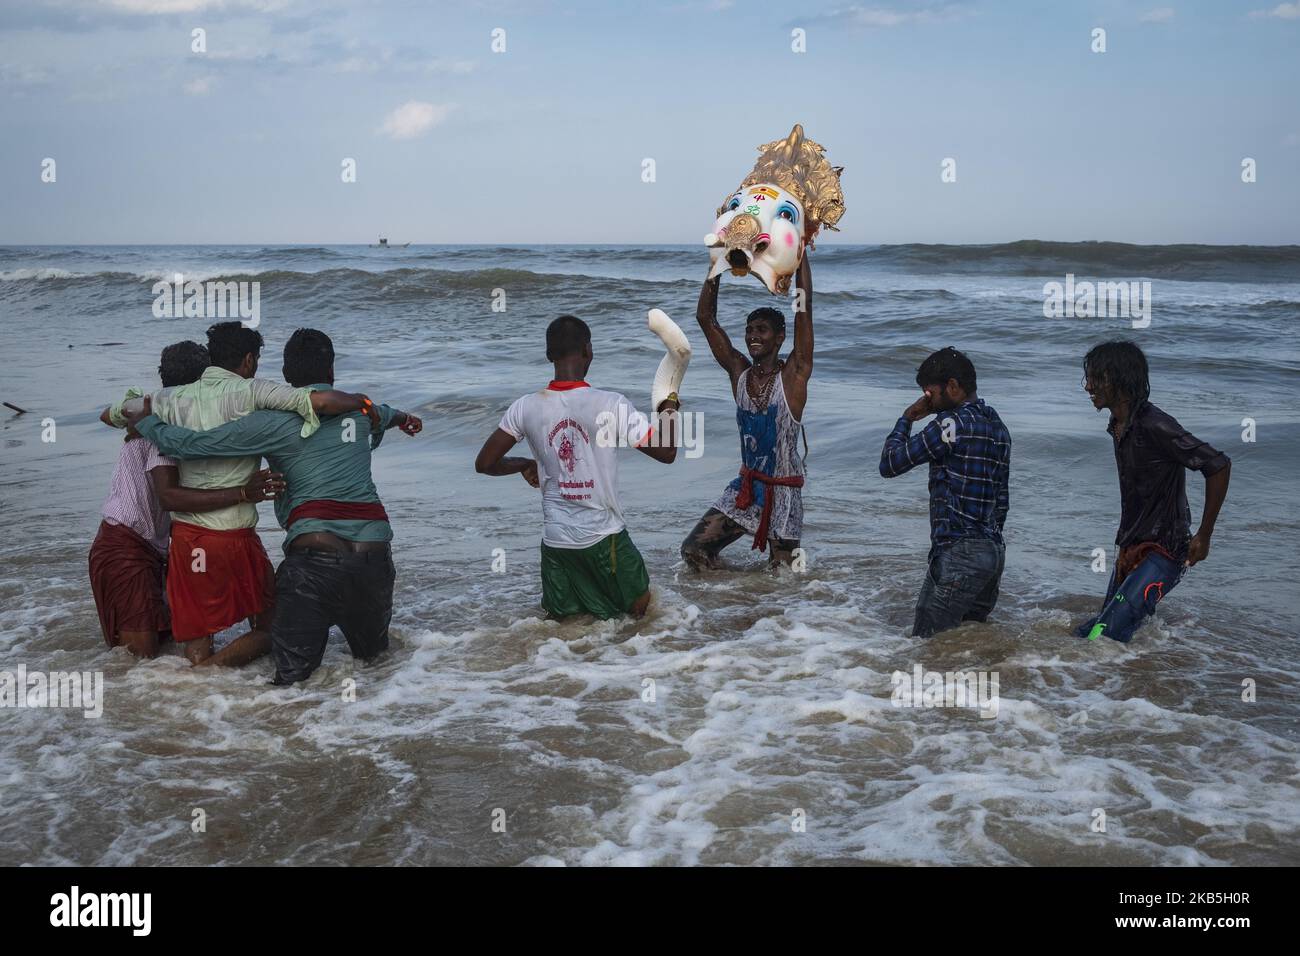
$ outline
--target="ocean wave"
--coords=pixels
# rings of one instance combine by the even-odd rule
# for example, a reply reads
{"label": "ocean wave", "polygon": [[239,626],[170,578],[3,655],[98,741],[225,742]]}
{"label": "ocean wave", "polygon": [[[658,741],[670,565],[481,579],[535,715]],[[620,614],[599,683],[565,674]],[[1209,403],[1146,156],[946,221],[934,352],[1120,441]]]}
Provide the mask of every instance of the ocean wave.
{"label": "ocean wave", "polygon": [[94,278],[92,274],[75,273],[65,269],[51,268],[22,268],[12,270],[0,271],[0,281],[7,282],[42,281],[57,279],[71,279]]}
{"label": "ocean wave", "polygon": [[[240,247],[0,247],[0,262],[17,267],[1,275],[11,280],[29,278],[24,268],[77,269],[88,275],[119,273],[154,279],[170,279],[172,270],[163,275],[160,263],[201,264],[208,276],[331,271],[345,267],[370,273],[430,269],[437,273],[458,271],[548,274],[567,273],[584,277],[590,272],[629,272],[651,282],[657,275],[695,275],[706,256],[698,246],[588,246],[503,244],[474,246],[421,246],[377,252],[367,247],[284,246]],[[862,245],[825,244],[813,255],[819,269],[830,267],[834,274],[858,275],[868,281],[872,273],[1061,278],[1070,272],[1083,279],[1157,278],[1191,282],[1300,282],[1300,246],[1197,245],[1193,244],[1143,245],[1115,242],[1062,242],[1026,239],[1007,243],[976,245],[934,244]],[[540,263],[546,271],[530,269]]]}
{"label": "ocean wave", "polygon": [[264,256],[285,259],[345,258],[345,255],[335,250],[323,247],[314,246],[310,247],[294,246],[284,247],[264,247],[246,254],[250,257]]}
{"label": "ocean wave", "polygon": [[535,273],[525,270],[498,269],[470,270],[445,270],[405,268],[376,271],[352,268],[343,268],[302,271],[290,269],[251,270],[225,269],[202,271],[176,269],[137,271],[104,270],[93,272],[75,272],[64,269],[43,267],[17,269],[0,272],[0,281],[95,280],[133,284],[162,281],[172,282],[179,271],[186,281],[256,281],[263,282],[329,279],[381,283],[397,279],[445,277],[453,284],[475,283],[475,276],[485,282],[536,278],[543,280],[561,280],[587,277]]}
{"label": "ocean wave", "polygon": [[1300,246],[1199,245],[1195,244],[1143,245],[1114,242],[1062,242],[1026,239],[1008,243],[979,245],[907,244],[858,247],[829,245],[815,253],[820,262],[885,266],[916,272],[975,272],[1005,275],[1099,274],[1175,278],[1185,281],[1300,281]]}
{"label": "ocean wave", "polygon": [[[470,270],[447,270],[423,268],[401,268],[376,271],[353,268],[336,268],[311,271],[284,269],[249,271],[183,272],[185,282],[259,282],[265,293],[273,291],[316,291],[326,286],[340,293],[365,297],[378,294],[398,300],[411,293],[432,294],[452,292],[492,291],[499,288],[515,294],[545,291],[582,284],[589,289],[610,285],[620,292],[648,288],[695,287],[697,281],[681,279],[657,280],[529,271],[521,269],[493,268]],[[124,287],[174,281],[175,272],[169,271],[80,273],[50,268],[30,268],[0,272],[0,282],[102,285]]]}

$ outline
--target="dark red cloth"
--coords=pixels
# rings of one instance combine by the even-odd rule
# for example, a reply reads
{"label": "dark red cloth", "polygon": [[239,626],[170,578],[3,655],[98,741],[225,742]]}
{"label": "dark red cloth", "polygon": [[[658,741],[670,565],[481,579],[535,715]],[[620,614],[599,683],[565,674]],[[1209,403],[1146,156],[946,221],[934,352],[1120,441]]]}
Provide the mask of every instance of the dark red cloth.
{"label": "dark red cloth", "polygon": [[274,571],[254,528],[218,531],[174,520],[172,524],[166,594],[171,609],[173,638],[182,642],[214,634],[252,615],[271,611],[274,604]]}
{"label": "dark red cloth", "polygon": [[310,518],[324,520],[388,521],[388,517],[381,502],[348,502],[323,499],[305,502],[292,509],[286,520],[285,526],[286,530],[299,520]]}
{"label": "dark red cloth", "polygon": [[750,549],[766,550],[770,519],[774,496],[771,491],[772,486],[802,487],[804,483],[804,476],[776,477],[759,472],[743,465],[740,469],[742,481],[736,497],[736,508],[743,511],[751,507],[754,501],[753,481],[759,481],[768,486],[768,491],[765,495],[759,526]]}
{"label": "dark red cloth", "polygon": [[167,558],[130,528],[103,520],[89,554],[89,575],[104,639],[109,647],[118,646],[122,632],[166,631],[171,625],[169,612],[163,598]]}
{"label": "dark red cloth", "polygon": [[1153,541],[1148,541],[1122,548],[1116,558],[1118,577],[1118,581],[1123,581],[1150,553],[1157,553],[1174,564],[1181,563],[1161,545]]}

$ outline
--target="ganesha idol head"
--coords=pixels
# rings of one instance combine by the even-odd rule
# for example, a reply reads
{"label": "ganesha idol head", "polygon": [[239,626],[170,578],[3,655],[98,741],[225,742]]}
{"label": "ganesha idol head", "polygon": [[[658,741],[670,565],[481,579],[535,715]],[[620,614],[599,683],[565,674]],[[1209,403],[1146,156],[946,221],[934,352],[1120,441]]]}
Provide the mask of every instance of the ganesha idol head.
{"label": "ganesha idol head", "polygon": [[772,293],[785,293],[802,257],[804,242],[804,211],[802,203],[793,195],[773,184],[761,183],[741,188],[725,202],[706,243],[711,245],[713,262],[710,279],[729,269],[736,275],[754,274]]}
{"label": "ganesha idol head", "polygon": [[760,157],[752,172],[719,209],[712,233],[704,238],[713,259],[710,279],[729,269],[734,275],[754,274],[773,294],[786,294],[806,248],[822,225],[834,230],[844,208],[839,179],[842,168],[829,166],[821,146],[805,138],[801,126],[796,125],[788,137],[759,147]]}

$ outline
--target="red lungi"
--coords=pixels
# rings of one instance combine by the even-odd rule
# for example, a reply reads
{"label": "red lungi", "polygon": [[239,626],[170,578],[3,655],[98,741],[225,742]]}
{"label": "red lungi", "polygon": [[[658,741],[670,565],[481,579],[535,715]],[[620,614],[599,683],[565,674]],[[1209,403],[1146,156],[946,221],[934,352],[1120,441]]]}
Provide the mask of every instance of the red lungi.
{"label": "red lungi", "polygon": [[172,520],[166,595],[171,608],[173,637],[178,641],[192,640],[218,632],[252,615],[270,611],[274,604],[274,571],[254,528],[220,531]]}
{"label": "red lungi", "polygon": [[742,465],[740,471],[742,481],[736,497],[736,507],[741,510],[746,510],[752,506],[755,498],[753,482],[758,481],[768,486],[766,490],[759,525],[756,531],[751,548],[766,552],[771,513],[774,500],[772,486],[780,486],[802,488],[805,482],[804,477],[800,476],[774,477]]}
{"label": "red lungi", "polygon": [[134,531],[123,525],[102,521],[89,553],[89,575],[103,635],[109,647],[118,646],[121,632],[165,631],[171,626],[168,610],[163,598],[166,558]]}

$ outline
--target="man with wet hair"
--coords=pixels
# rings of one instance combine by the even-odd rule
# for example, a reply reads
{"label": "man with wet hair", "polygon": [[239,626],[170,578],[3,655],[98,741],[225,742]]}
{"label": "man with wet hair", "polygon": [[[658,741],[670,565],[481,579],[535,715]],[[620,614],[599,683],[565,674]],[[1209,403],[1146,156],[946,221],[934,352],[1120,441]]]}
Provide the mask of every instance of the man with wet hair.
{"label": "man with wet hair", "polygon": [[[916,371],[916,382],[924,394],[904,411],[884,445],[879,466],[882,477],[893,478],[924,462],[929,465],[931,543],[927,575],[918,596],[912,636],[925,638],[968,621],[984,622],[996,604],[1005,560],[1003,529],[1009,506],[1008,482],[1012,439],[995,410],[976,395],[976,370],[967,356],[950,346],[928,356]],[[931,414],[937,416],[919,434],[911,435],[912,424]]]}
{"label": "man with wet hair", "polygon": [[740,438],[741,464],[738,477],[732,480],[682,543],[681,556],[695,570],[719,567],[721,550],[748,534],[753,536],[751,549],[769,553],[769,565],[790,564],[802,536],[805,466],[798,448],[813,363],[812,288],[810,258],[805,252],[798,270],[794,341],[788,360],[779,357],[786,335],[784,313],[769,306],[752,311],[747,318],[745,336],[747,355],[737,350],[717,320],[717,299],[720,277],[704,281],[697,308],[697,320],[719,365],[726,371],[737,407],[736,415]]}
{"label": "man with wet hair", "polygon": [[[306,680],[321,663],[331,626],[338,625],[357,660],[370,661],[388,647],[395,570],[391,555],[392,528],[371,476],[371,454],[388,428],[397,427],[411,436],[422,431],[419,417],[365,399],[366,411],[323,416],[319,429],[304,438],[299,417],[291,412],[261,409],[205,432],[163,423],[158,417],[141,417],[135,428],[179,459],[212,458],[227,460],[265,456],[284,479],[285,491],[276,501],[276,519],[286,531],[284,558],[274,575],[275,613],[270,636],[277,685]],[[283,374],[291,386],[320,393],[333,390],[335,352],[329,335],[314,329],[298,329],[290,338],[284,349]]]}
{"label": "man with wet hair", "polygon": [[[477,455],[476,472],[497,477],[520,473],[531,486],[541,488],[543,519],[541,550],[542,604],[548,616],[556,619],[586,613],[602,619],[644,615],[650,602],[649,577],[641,555],[628,533],[618,490],[618,448],[631,447],[666,465],[676,460],[675,413],[679,406],[675,394],[662,401],[656,410],[667,435],[656,434],[656,427],[620,393],[591,387],[585,380],[593,359],[590,328],[581,319],[567,315],[555,319],[546,331],[546,357],[553,365],[553,379],[546,387],[514,401]],[[520,441],[526,439],[533,454],[531,459],[506,455]]]}
{"label": "man with wet hair", "polygon": [[[89,574],[103,637],[109,647],[122,645],[139,658],[153,658],[158,652],[160,640],[170,635],[171,619],[164,597],[171,511],[201,513],[226,508],[242,500],[255,501],[270,500],[283,486],[279,476],[260,470],[238,487],[202,490],[182,487],[176,462],[162,455],[154,444],[140,437],[132,428],[125,437],[112,478],[110,492],[103,505],[101,524],[89,554]],[[165,389],[195,382],[210,365],[207,348],[190,340],[164,347],[158,372]],[[107,409],[100,418],[108,423]]]}
{"label": "man with wet hair", "polygon": [[[1178,584],[1186,569],[1207,558],[1213,531],[1229,485],[1231,466],[1229,457],[1187,432],[1177,421],[1149,401],[1149,372],[1146,356],[1136,344],[1122,339],[1095,345],[1083,359],[1083,385],[1096,409],[1110,410],[1108,425],[1119,475],[1121,511],[1112,576],[1099,614],[1077,627],[1076,635],[1091,640],[1103,636],[1126,643],[1165,596]],[[1199,530],[1192,536],[1185,482],[1186,470],[1200,471],[1205,479],[1205,500]]]}

